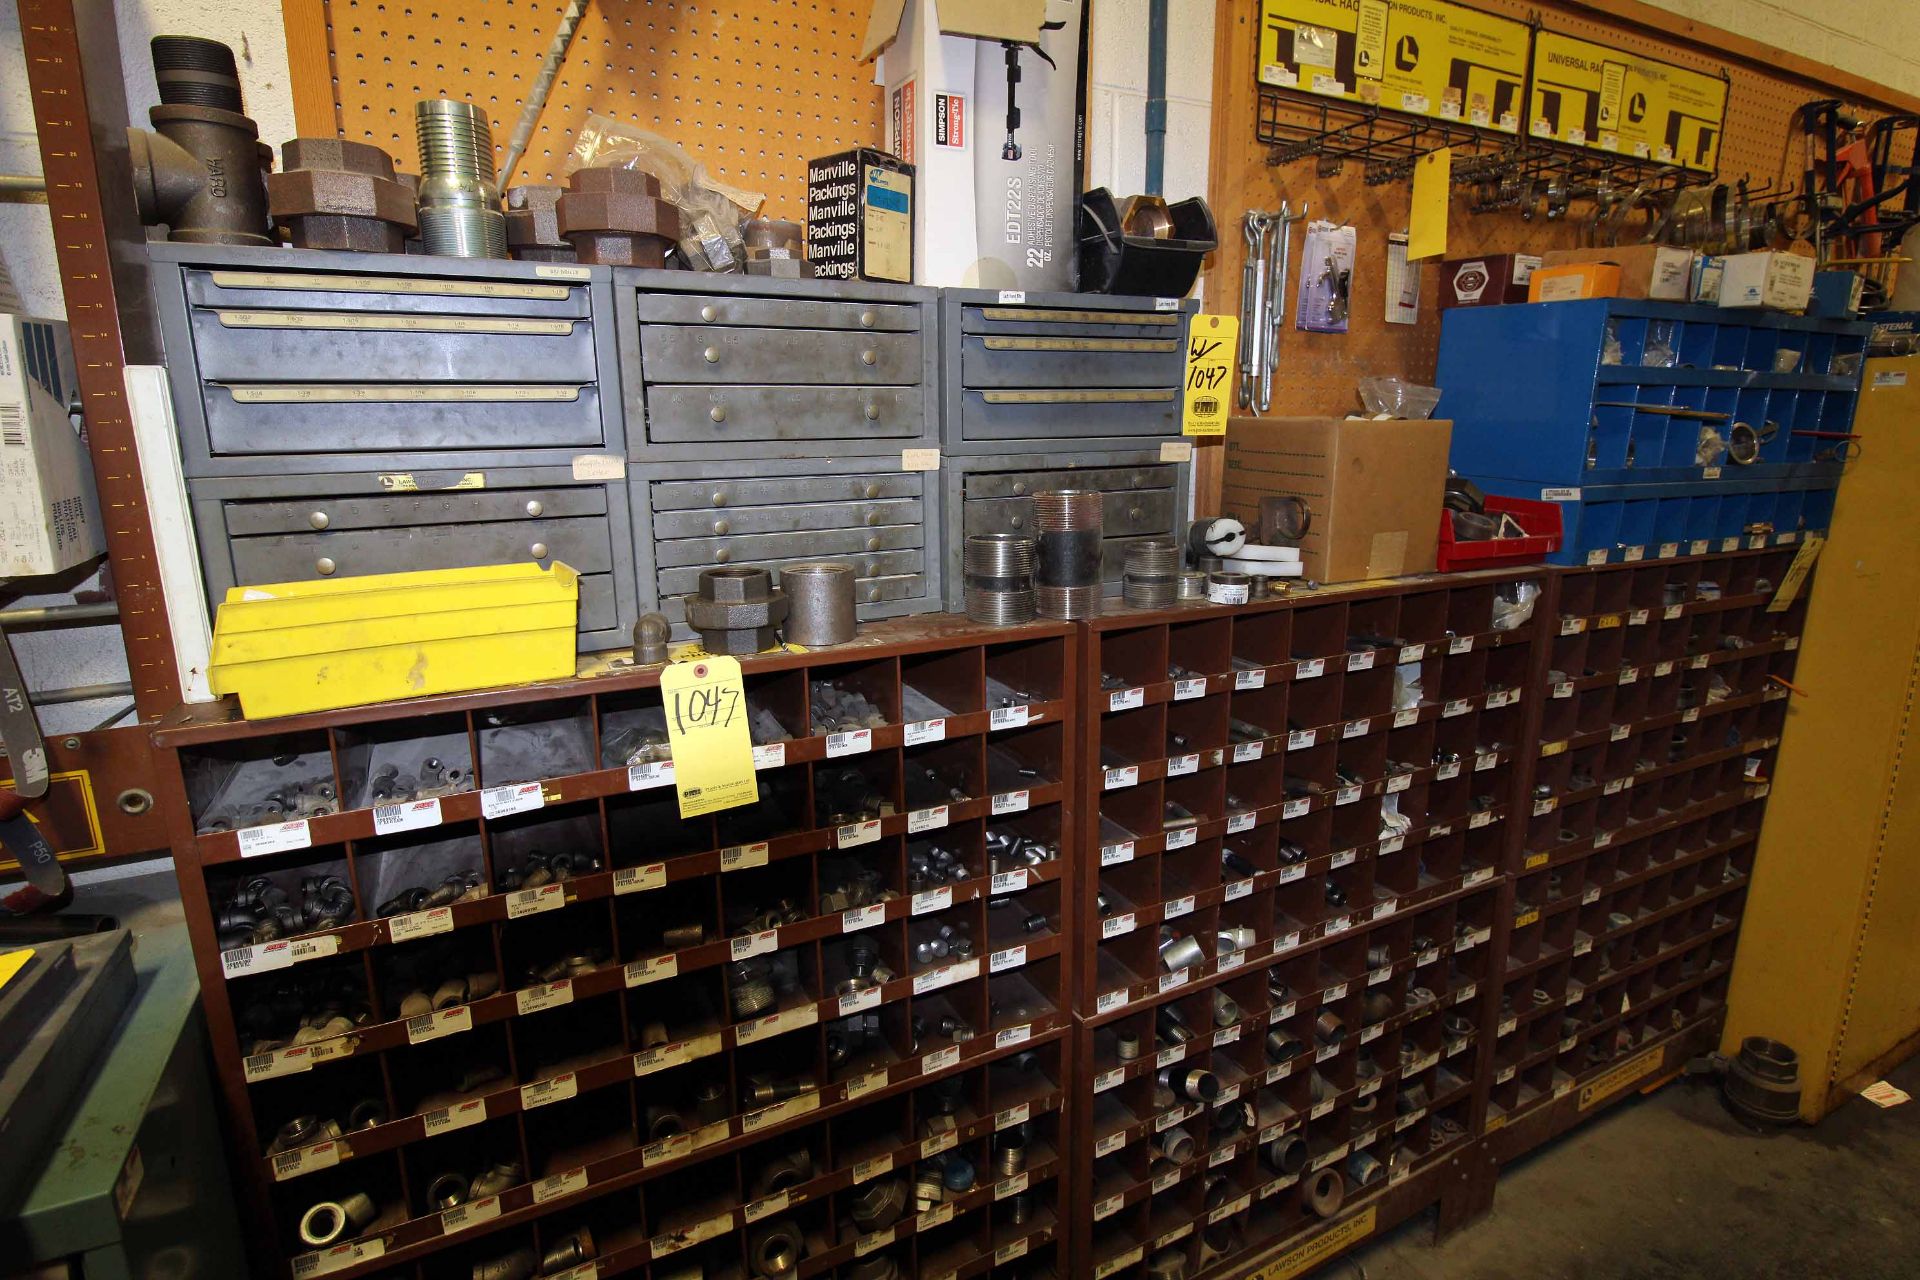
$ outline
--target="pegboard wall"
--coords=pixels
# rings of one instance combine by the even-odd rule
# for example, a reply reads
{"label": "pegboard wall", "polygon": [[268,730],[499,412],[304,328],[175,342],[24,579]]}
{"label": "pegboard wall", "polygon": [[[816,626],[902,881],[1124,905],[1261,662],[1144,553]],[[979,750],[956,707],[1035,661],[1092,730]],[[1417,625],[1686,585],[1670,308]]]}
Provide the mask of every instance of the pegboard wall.
{"label": "pegboard wall", "polygon": [[[1222,247],[1208,261],[1203,311],[1237,315],[1245,247],[1240,232],[1247,209],[1275,210],[1284,197],[1296,210],[1305,200],[1310,217],[1356,227],[1357,251],[1350,298],[1350,331],[1342,336],[1294,330],[1291,303],[1275,372],[1271,416],[1342,415],[1358,409],[1357,380],[1362,376],[1396,374],[1417,382],[1432,382],[1440,333],[1437,262],[1421,263],[1421,320],[1412,326],[1384,322],[1386,236],[1407,226],[1411,189],[1409,181],[1368,187],[1357,162],[1332,179],[1319,177],[1313,158],[1271,167],[1268,146],[1255,138],[1259,0],[1221,0],[1215,47],[1215,96],[1209,197],[1221,230]],[[1509,0],[1470,0],[1480,10],[1524,21],[1537,16],[1542,27],[1717,75],[1724,68],[1729,76],[1729,99],[1718,173],[1723,182],[1749,176],[1756,191],[1794,186],[1802,161],[1798,138],[1788,150],[1789,126],[1795,109],[1812,98],[1841,97],[1875,115],[1878,103],[1860,94],[1781,71],[1774,62],[1687,43],[1570,5]],[[1578,215],[1590,205],[1575,203],[1573,221],[1523,220],[1517,212],[1471,213],[1471,192],[1456,187],[1449,217],[1449,256],[1578,247]],[[1219,451],[1205,450],[1196,469],[1198,510],[1213,509],[1219,494]],[[1296,278],[1288,282],[1288,298],[1294,299],[1304,223],[1293,230]]]}
{"label": "pegboard wall", "polygon": [[[723,0],[594,0],[588,6],[522,162],[501,187],[526,182],[561,184],[576,130],[591,111],[638,124],[681,144],[719,180],[767,195],[764,211],[773,217],[804,217],[806,161],[858,145],[880,145],[882,94],[859,56],[869,6],[866,0],[795,0],[785,3],[728,3]],[[383,146],[401,167],[418,171],[413,106],[421,98],[444,97],[474,101],[488,112],[500,161],[565,7],[563,0],[301,0],[323,22],[335,126],[342,137]],[[293,66],[296,81],[320,75],[314,49]],[[315,127],[303,114],[302,131]]]}

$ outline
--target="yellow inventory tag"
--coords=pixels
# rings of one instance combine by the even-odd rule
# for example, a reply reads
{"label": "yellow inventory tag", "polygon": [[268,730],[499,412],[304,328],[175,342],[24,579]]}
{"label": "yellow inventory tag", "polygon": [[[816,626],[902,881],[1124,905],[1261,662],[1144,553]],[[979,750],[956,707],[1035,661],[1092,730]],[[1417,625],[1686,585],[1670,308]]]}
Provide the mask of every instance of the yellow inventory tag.
{"label": "yellow inventory tag", "polygon": [[687,818],[756,802],[758,797],[753,751],[748,725],[740,663],[731,656],[709,656],[692,661],[671,663],[662,671],[661,684],[681,817]]}
{"label": "yellow inventory tag", "polygon": [[1770,613],[1784,612],[1793,604],[1824,545],[1825,536],[1817,533],[1808,533],[1802,542],[1766,609]]}
{"label": "yellow inventory tag", "polygon": [[1239,320],[1236,316],[1196,315],[1189,330],[1182,431],[1187,436],[1223,436],[1231,404],[1232,369],[1236,354]]}

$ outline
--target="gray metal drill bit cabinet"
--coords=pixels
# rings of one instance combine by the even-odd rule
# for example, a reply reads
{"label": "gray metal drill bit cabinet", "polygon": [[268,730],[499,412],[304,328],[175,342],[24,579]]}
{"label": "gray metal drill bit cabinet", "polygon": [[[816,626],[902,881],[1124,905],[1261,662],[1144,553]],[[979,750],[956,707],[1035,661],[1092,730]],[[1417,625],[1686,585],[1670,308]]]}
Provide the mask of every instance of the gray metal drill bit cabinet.
{"label": "gray metal drill bit cabinet", "polygon": [[826,280],[795,281],[663,270],[619,269],[613,275],[629,458],[650,462],[689,459],[880,455],[939,444],[939,360],[936,291],[922,288]]}

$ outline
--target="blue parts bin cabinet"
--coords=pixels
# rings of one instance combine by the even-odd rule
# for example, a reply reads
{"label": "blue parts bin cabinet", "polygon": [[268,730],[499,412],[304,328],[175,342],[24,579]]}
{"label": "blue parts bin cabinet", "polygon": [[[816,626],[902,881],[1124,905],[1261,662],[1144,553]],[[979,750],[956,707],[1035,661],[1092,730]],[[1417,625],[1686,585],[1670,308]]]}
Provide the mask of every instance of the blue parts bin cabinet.
{"label": "blue parts bin cabinet", "polygon": [[[1451,465],[1495,494],[1561,502],[1567,533],[1554,564],[1597,564],[1723,552],[1739,547],[1787,543],[1826,525],[1844,466],[1844,434],[1851,431],[1870,324],[1649,301],[1605,299],[1450,310],[1444,313],[1437,378],[1443,393],[1436,414],[1454,420]],[[1725,438],[1735,422],[1748,424],[1761,435],[1756,458],[1744,465],[1700,450],[1703,427]]]}

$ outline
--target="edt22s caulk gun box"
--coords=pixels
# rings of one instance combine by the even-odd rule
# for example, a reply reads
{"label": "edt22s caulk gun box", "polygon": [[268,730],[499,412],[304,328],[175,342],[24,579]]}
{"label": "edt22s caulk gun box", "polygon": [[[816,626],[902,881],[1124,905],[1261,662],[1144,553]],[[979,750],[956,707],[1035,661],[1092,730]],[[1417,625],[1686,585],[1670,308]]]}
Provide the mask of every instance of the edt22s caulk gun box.
{"label": "edt22s caulk gun box", "polygon": [[70,408],[75,398],[76,367],[67,322],[0,313],[0,576],[12,578],[56,573],[92,559],[105,548],[88,448],[72,423]]}
{"label": "edt22s caulk gun box", "polygon": [[873,0],[861,57],[875,61],[875,82],[884,87],[887,149],[916,170],[914,282],[924,285],[1034,291],[1072,290],[1077,276],[1076,217],[1082,182],[1085,102],[1084,76],[1089,0]]}

